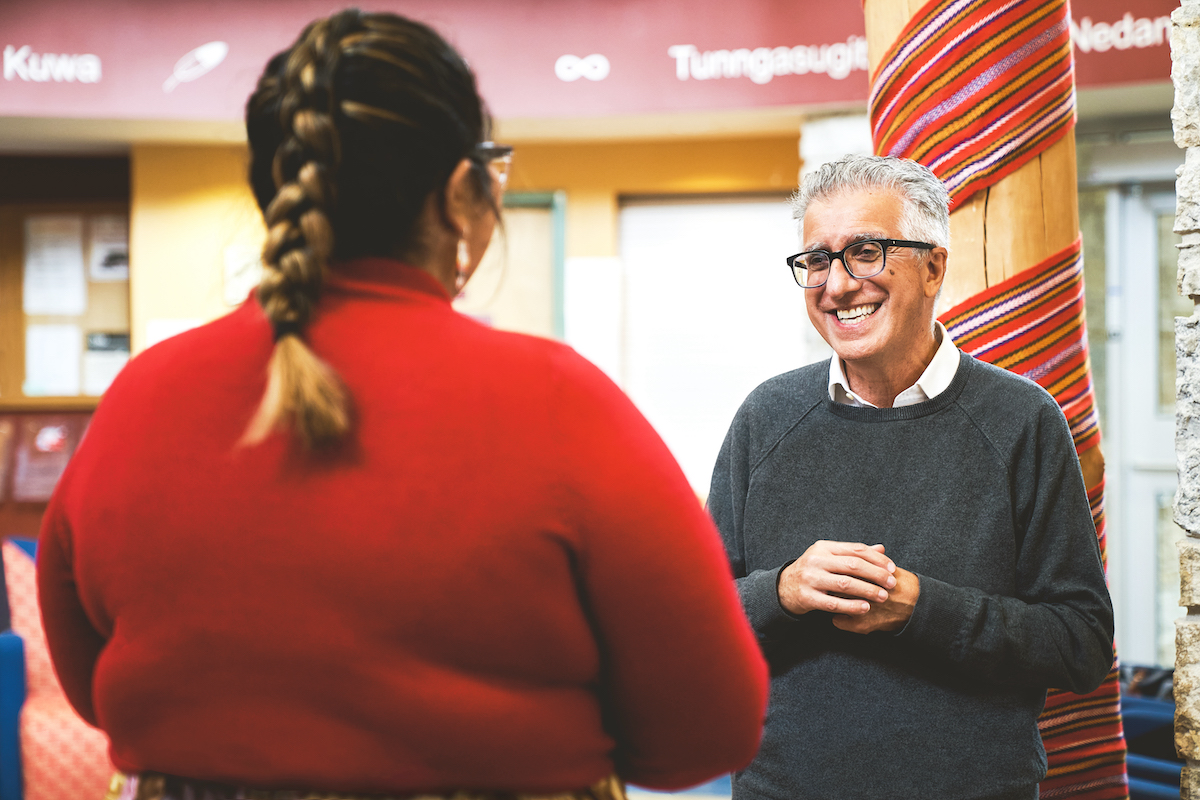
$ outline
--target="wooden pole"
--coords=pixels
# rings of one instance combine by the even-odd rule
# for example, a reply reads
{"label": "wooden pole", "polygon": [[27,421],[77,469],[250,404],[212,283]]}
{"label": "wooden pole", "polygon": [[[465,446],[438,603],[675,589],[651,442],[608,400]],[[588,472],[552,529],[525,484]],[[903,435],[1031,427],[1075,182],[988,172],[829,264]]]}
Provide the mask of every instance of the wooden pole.
{"label": "wooden pole", "polygon": [[[938,314],[1066,248],[1080,235],[1074,129],[1067,131],[1060,140],[1001,181],[967,199],[951,215],[951,254]],[[864,0],[869,67],[873,75],[884,55],[914,15],[926,4],[926,0]],[[1103,459],[1098,446],[1086,451],[1080,460],[1089,490],[1103,478]]]}

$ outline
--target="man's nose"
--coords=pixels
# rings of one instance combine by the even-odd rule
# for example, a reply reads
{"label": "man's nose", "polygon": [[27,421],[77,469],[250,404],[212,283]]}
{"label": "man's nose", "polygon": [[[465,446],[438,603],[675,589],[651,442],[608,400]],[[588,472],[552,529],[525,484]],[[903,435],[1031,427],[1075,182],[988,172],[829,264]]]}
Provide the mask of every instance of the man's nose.
{"label": "man's nose", "polygon": [[830,266],[825,289],[827,293],[836,296],[856,291],[861,285],[861,281],[851,274],[842,256],[834,259]]}

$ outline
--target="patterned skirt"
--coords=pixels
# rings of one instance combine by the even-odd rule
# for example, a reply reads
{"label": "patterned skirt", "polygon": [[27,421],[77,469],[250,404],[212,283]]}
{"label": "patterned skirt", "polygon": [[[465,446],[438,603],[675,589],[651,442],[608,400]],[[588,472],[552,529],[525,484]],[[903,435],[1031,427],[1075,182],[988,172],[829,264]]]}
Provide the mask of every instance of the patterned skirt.
{"label": "patterned skirt", "polygon": [[457,791],[443,794],[373,795],[303,790],[274,790],[252,789],[187,779],[150,772],[133,775],[117,772],[112,779],[104,800],[626,800],[624,785],[614,774],[584,789],[554,794],[532,794],[498,791]]}

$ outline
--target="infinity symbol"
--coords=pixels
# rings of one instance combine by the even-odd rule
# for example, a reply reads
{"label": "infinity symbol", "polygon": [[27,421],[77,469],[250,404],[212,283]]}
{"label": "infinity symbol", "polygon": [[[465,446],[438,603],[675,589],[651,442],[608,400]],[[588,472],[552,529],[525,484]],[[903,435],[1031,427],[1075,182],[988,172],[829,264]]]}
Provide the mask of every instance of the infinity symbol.
{"label": "infinity symbol", "polygon": [[607,77],[610,71],[610,64],[607,58],[600,54],[593,54],[581,59],[574,55],[567,54],[560,57],[555,64],[555,73],[558,78],[567,82],[571,82],[583,77],[593,81],[600,81]]}

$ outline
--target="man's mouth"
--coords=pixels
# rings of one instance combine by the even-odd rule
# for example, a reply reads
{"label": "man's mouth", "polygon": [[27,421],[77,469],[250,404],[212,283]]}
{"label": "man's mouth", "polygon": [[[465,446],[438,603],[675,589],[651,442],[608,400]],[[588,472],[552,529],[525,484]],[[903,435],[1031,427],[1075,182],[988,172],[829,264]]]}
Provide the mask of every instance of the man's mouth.
{"label": "man's mouth", "polygon": [[837,309],[836,312],[837,317],[840,322],[853,324],[859,322],[871,315],[880,308],[880,304],[875,303],[857,306],[849,309]]}

